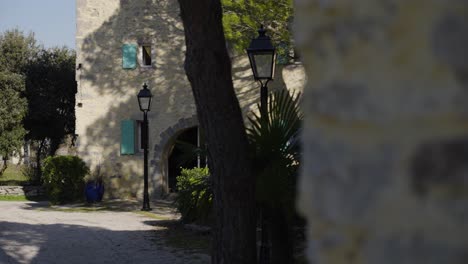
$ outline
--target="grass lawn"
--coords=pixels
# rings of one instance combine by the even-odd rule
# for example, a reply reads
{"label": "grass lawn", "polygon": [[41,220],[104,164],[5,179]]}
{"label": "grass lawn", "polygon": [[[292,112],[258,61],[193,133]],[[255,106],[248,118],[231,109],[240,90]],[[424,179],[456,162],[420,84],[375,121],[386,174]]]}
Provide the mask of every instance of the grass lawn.
{"label": "grass lawn", "polygon": [[10,164],[2,176],[0,176],[0,185],[4,185],[14,186],[18,185],[20,186],[24,185],[28,183],[28,179],[27,177],[23,175],[22,170],[23,167],[12,164]]}
{"label": "grass lawn", "polygon": [[0,201],[47,201],[47,197],[43,196],[37,196],[27,197],[23,195],[0,195]]}
{"label": "grass lawn", "polygon": [[10,195],[0,195],[0,201],[28,201],[28,199],[23,195],[14,195],[16,196]]}

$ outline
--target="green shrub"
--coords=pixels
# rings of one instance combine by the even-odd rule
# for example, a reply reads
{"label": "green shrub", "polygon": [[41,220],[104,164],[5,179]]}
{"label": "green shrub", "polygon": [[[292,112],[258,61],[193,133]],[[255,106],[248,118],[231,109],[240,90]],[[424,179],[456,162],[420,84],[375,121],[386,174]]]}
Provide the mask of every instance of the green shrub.
{"label": "green shrub", "polygon": [[89,173],[89,169],[83,160],[75,156],[56,156],[52,157],[48,157],[44,160],[43,173],[43,182],[48,198],[52,204],[56,204],[76,201],[83,198],[84,190],[84,177]]}
{"label": "green shrub", "polygon": [[175,202],[178,209],[182,216],[182,220],[185,222],[190,222],[207,223],[211,215],[212,201],[213,198],[211,186],[211,180],[207,166],[204,168],[182,169],[181,175],[177,177],[177,181],[178,195]]}

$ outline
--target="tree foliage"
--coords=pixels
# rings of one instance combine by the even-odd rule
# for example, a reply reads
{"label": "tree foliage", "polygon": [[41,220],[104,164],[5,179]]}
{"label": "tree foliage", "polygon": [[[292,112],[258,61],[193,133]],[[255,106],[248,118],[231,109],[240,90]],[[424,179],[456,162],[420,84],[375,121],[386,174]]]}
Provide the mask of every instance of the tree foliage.
{"label": "tree foliage", "polygon": [[232,46],[235,51],[243,53],[250,43],[251,39],[257,37],[257,31],[262,24],[267,29],[267,35],[271,37],[272,41],[277,48],[279,58],[285,58],[288,54],[291,47],[291,39],[290,26],[293,14],[292,0],[279,0],[275,1],[265,0],[222,0],[223,10],[223,25],[226,39]]}
{"label": "tree foliage", "polygon": [[75,96],[77,89],[75,78],[75,55],[74,51],[64,48],[52,48],[52,49],[40,51],[35,59],[31,61],[26,70],[26,94],[28,101],[28,114],[25,120],[25,125],[28,131],[28,139],[43,141],[46,139],[50,140],[51,145],[49,150],[50,154],[54,154],[59,145],[64,139],[66,135],[74,134],[75,128]]}
{"label": "tree foliage", "polygon": [[12,155],[19,152],[23,144],[24,136],[26,132],[22,125],[22,121],[26,113],[27,103],[24,97],[25,84],[24,75],[25,68],[28,63],[35,55],[38,48],[33,34],[26,35],[21,31],[16,29],[3,32],[0,36],[0,155],[4,161],[0,171],[0,176],[6,168],[7,164],[7,159]]}
{"label": "tree foliage", "polygon": [[8,133],[1,131],[0,138],[6,153],[11,154],[11,150],[17,147],[19,142],[24,139],[25,129],[28,130],[27,139],[38,142],[37,157],[37,167],[40,171],[39,160],[46,144],[49,154],[54,154],[59,145],[67,135],[74,135],[75,127],[75,115],[74,111],[76,87],[75,76],[75,52],[66,48],[58,48],[44,49],[37,44],[33,33],[25,34],[17,29],[6,31],[0,35],[0,66],[2,89],[0,96],[2,101],[1,108],[1,114],[10,117],[0,116],[2,129],[6,129],[4,124],[16,118],[16,122],[23,122],[24,128],[8,126],[7,128],[14,132]]}
{"label": "tree foliage", "polygon": [[24,136],[26,132],[22,125],[22,120],[26,113],[26,99],[21,96],[24,91],[24,80],[21,75],[4,71],[0,73],[0,155],[3,159],[4,163],[0,170],[0,176],[2,175],[7,165],[6,161],[12,154],[19,152],[23,144]]}
{"label": "tree foliage", "polygon": [[14,30],[9,30],[0,35],[0,71],[7,71],[19,74],[24,74],[25,69],[29,62],[31,60],[35,57],[39,49],[39,46],[36,41],[32,32],[26,35],[21,31],[17,29],[12,29]]}

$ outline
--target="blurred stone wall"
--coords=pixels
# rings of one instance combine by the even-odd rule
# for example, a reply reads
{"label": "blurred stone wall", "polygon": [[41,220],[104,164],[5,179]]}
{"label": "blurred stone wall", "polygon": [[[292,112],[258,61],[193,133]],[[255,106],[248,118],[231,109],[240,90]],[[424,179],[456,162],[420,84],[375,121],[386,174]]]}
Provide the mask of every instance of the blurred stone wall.
{"label": "blurred stone wall", "polygon": [[304,106],[306,118],[303,136],[304,162],[299,186],[300,192],[298,207],[308,220],[308,255],[311,263],[428,264],[452,263],[457,264],[468,263],[468,1],[460,0],[295,0],[295,38],[302,55],[308,81],[306,85]]}

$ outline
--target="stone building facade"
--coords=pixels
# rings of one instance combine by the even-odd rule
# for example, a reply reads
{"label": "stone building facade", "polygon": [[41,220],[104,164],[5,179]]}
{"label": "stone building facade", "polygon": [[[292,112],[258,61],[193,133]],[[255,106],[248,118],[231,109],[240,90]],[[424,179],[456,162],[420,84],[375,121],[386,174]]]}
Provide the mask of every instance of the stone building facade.
{"label": "stone building facade", "polygon": [[304,107],[306,116],[303,137],[304,160],[300,183],[299,208],[308,220],[309,259],[312,263],[409,264],[468,263],[468,114],[468,1],[407,0],[364,0],[350,1],[328,0],[295,0],[296,41],[302,54],[308,80],[305,90]]}
{"label": "stone building facade", "polygon": [[[76,38],[77,60],[77,69],[76,78],[78,86],[76,114],[77,154],[85,160],[95,172],[98,165],[106,183],[107,195],[114,197],[141,197],[143,168],[143,155],[139,148],[139,126],[142,115],[139,109],[136,96],[143,83],[147,83],[154,97],[151,110],[148,115],[149,123],[150,191],[153,196],[170,191],[171,166],[170,157],[173,152],[174,143],[178,136],[191,129],[197,127],[196,111],[190,85],[184,73],[185,44],[183,28],[179,15],[179,9],[177,0],[76,0],[77,25]],[[247,114],[259,100],[259,85],[254,82],[246,55],[232,58],[233,66],[234,85],[243,111]],[[271,89],[302,89],[304,75],[302,65],[277,66],[276,79],[269,85]],[[126,145],[130,139],[134,144]]]}

